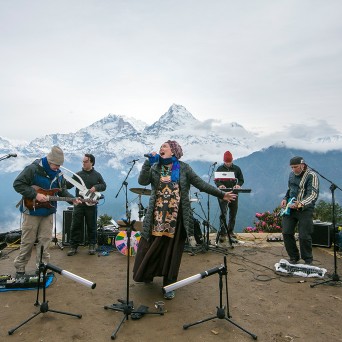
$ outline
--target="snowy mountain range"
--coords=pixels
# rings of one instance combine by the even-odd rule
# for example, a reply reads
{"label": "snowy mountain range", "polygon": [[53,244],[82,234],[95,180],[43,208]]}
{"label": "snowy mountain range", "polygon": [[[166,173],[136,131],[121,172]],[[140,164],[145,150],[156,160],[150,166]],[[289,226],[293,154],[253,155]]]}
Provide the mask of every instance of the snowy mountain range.
{"label": "snowy mountain range", "polygon": [[[324,134],[302,129],[262,136],[248,131],[236,122],[225,124],[214,120],[199,121],[183,106],[174,104],[152,126],[135,119],[111,114],[92,124],[73,133],[63,134],[56,133],[37,138],[27,143],[12,142],[0,137],[0,155],[17,154],[18,158],[9,158],[0,163],[0,175],[3,186],[0,202],[4,213],[0,219],[0,232],[3,226],[9,227],[14,221],[18,220],[18,213],[14,208],[19,196],[13,191],[12,184],[14,179],[21,170],[35,159],[46,155],[53,145],[58,145],[65,151],[65,167],[76,172],[81,168],[81,160],[84,153],[93,153],[96,157],[96,169],[103,174],[107,182],[106,201],[101,210],[115,218],[123,216],[125,207],[122,201],[113,197],[118,191],[131,166],[130,161],[139,159],[130,175],[129,187],[137,187],[137,175],[144,160],[144,154],[154,150],[158,151],[160,145],[168,139],[177,140],[182,146],[184,153],[182,160],[189,162],[196,172],[208,181],[208,166],[215,162],[221,163],[224,151],[229,150],[233,153],[235,162],[242,167],[246,181],[245,186],[254,189],[252,195],[241,199],[242,203],[239,210],[238,225],[243,226],[250,224],[256,211],[271,210],[279,204],[279,199],[283,193],[289,171],[287,167],[289,158],[295,154],[301,154],[332,179],[336,181],[340,179],[342,166],[342,134]],[[325,199],[329,199],[329,192],[325,192]]]}

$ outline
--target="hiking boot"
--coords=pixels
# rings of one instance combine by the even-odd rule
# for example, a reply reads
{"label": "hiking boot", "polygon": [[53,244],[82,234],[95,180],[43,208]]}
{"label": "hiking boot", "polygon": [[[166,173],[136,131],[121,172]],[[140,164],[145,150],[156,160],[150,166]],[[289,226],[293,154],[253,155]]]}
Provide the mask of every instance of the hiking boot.
{"label": "hiking boot", "polygon": [[19,267],[17,268],[16,266],[16,278],[19,278],[24,276],[25,274],[25,267]]}
{"label": "hiking boot", "polygon": [[25,276],[25,272],[19,272],[17,271],[15,275],[16,278],[21,278]]}
{"label": "hiking boot", "polygon": [[76,254],[77,252],[77,247],[71,247],[68,253],[67,252],[67,256],[72,256]]}
{"label": "hiking boot", "polygon": [[88,254],[91,255],[95,255],[96,253],[96,249],[94,244],[91,244],[90,243],[89,248]]}

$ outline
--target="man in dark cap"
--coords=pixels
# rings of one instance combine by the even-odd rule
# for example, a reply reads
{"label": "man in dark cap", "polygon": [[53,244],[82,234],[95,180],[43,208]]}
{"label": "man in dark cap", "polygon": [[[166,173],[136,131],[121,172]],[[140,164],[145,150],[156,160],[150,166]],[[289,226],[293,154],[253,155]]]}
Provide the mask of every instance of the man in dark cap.
{"label": "man in dark cap", "polygon": [[14,265],[16,269],[16,276],[20,277],[25,275],[25,268],[30,259],[35,242],[38,240],[36,248],[36,265],[37,271],[39,270],[41,246],[43,250],[42,260],[45,264],[49,262],[50,257],[48,250],[52,236],[53,220],[52,215],[56,213],[57,205],[56,201],[49,201],[50,189],[57,189],[56,196],[73,198],[74,205],[81,202],[73,196],[67,191],[66,182],[60,172],[60,167],[64,161],[64,154],[61,148],[57,146],[53,146],[50,152],[45,157],[36,160],[25,168],[17,177],[14,181],[13,186],[16,192],[22,195],[22,200],[20,203],[20,210],[23,216],[22,221],[22,227],[21,242],[19,254],[14,261]]}
{"label": "man in dark cap", "polygon": [[[231,237],[236,237],[234,233],[235,222],[238,210],[238,197],[236,197],[235,201],[230,202],[219,200],[220,207],[221,211],[220,220],[220,228],[219,233],[220,237],[219,246],[224,247],[229,247],[229,241],[227,237],[229,233]],[[223,161],[224,163],[217,168],[216,172],[230,172],[234,174],[234,177],[225,179],[215,179],[216,186],[220,189],[237,189],[241,187],[244,183],[244,179],[243,174],[240,167],[233,163],[233,154],[229,151],[224,152]],[[227,224],[227,216],[228,209],[229,207],[229,219]],[[228,231],[226,231],[226,225],[227,225]]]}
{"label": "man in dark cap", "polygon": [[[292,170],[289,176],[288,184],[288,188],[285,196],[281,202],[281,207],[285,208],[294,197],[293,203],[289,205],[290,210],[284,212],[282,220],[282,230],[285,247],[290,259],[290,263],[294,264],[298,262],[300,258],[304,260],[305,264],[311,265],[313,260],[312,249],[313,215],[314,207],[319,194],[319,180],[317,174],[308,167],[302,157],[297,156],[290,159],[290,166]],[[298,223],[299,243],[299,250],[296,244],[295,235],[295,229]]]}

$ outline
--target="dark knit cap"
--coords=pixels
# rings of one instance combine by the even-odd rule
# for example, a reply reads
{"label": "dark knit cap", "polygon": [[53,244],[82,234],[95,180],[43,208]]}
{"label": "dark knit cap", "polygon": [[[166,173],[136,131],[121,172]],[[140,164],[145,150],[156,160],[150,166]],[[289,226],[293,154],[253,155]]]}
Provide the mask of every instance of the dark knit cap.
{"label": "dark knit cap", "polygon": [[64,161],[64,154],[61,148],[57,146],[53,146],[51,150],[47,156],[47,159],[49,163],[52,163],[56,165],[63,165]]}
{"label": "dark knit cap", "polygon": [[170,146],[172,152],[177,159],[179,159],[183,156],[183,152],[181,147],[178,142],[177,142],[173,140],[169,140],[165,142]]}
{"label": "dark knit cap", "polygon": [[296,165],[303,164],[305,163],[303,157],[297,156],[290,159],[290,165]]}
{"label": "dark knit cap", "polygon": [[233,161],[233,157],[230,151],[226,151],[224,154],[223,161],[226,163],[231,163]]}

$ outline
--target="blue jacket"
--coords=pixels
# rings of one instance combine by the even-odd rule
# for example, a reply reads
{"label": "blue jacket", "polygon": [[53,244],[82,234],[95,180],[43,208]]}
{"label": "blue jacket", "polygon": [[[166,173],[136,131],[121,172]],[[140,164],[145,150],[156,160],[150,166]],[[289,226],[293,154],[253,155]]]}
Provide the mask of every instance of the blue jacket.
{"label": "blue jacket", "polygon": [[[57,177],[53,179],[50,178],[42,165],[42,159],[37,159],[31,164],[25,167],[23,171],[18,175],[13,184],[15,191],[22,195],[23,198],[32,199],[32,200],[36,198],[37,192],[32,186],[34,185],[46,190],[51,189],[56,189],[56,196],[68,197],[75,198],[67,190],[66,186],[66,182],[63,176],[59,175],[59,171]],[[27,214],[35,216],[47,216],[56,213],[57,207],[57,201],[51,201],[52,208],[41,207],[30,210],[23,205],[25,204],[21,200],[20,211]]]}

